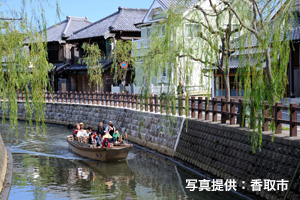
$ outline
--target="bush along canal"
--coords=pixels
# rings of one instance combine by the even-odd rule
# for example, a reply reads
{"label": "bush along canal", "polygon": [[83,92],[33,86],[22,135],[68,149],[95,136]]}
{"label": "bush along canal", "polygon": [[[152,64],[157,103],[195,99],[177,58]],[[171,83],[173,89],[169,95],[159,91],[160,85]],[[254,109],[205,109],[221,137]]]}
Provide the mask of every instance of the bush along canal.
{"label": "bush along canal", "polygon": [[231,192],[223,192],[191,191],[186,188],[186,179],[203,179],[203,177],[165,158],[139,148],[133,148],[130,152],[127,160],[112,162],[102,162],[89,160],[78,156],[69,151],[67,146],[66,137],[71,131],[64,126],[48,125],[46,137],[42,139],[35,131],[29,132],[27,136],[25,134],[25,124],[20,122],[18,138],[14,133],[10,133],[8,123],[1,125],[1,134],[5,143],[12,150],[14,161],[14,167],[13,182],[11,192],[9,199],[13,200],[20,199],[24,200],[29,199],[213,199],[219,200],[244,199],[248,199]]}

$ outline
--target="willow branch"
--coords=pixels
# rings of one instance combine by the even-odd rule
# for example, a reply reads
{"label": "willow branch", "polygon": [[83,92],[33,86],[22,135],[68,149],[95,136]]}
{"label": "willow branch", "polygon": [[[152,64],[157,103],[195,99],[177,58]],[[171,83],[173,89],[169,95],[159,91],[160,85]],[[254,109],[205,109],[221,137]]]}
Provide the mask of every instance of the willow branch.
{"label": "willow branch", "polygon": [[228,6],[233,13],[236,17],[241,25],[242,26],[246,29],[254,34],[256,34],[254,35],[258,38],[260,38],[259,35],[259,33],[257,32],[258,31],[246,25],[244,21],[241,18],[237,12],[232,6],[231,3],[226,0],[222,0],[220,1],[224,2],[224,4],[228,5]]}
{"label": "willow branch", "polygon": [[24,19],[22,18],[0,18],[0,20],[6,20],[11,21],[15,21],[19,20],[20,21]]}

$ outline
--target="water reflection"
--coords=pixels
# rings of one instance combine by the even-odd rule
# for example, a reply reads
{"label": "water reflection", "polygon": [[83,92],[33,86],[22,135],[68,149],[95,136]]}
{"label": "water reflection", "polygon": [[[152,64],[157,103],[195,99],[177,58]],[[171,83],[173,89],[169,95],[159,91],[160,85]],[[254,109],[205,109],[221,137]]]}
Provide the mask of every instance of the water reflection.
{"label": "water reflection", "polygon": [[[13,200],[20,199],[24,200],[31,199],[36,199],[40,200],[45,199],[212,199],[216,200],[233,199],[240,199],[231,193],[195,192],[191,192],[185,189],[185,178],[201,178],[177,166],[173,163],[162,158],[144,151],[134,148],[130,152],[127,160],[112,162],[106,162],[94,161],[79,157],[68,150],[65,135],[70,132],[65,127],[55,126],[47,126],[47,136],[42,142],[36,133],[31,133],[30,140],[19,134],[19,138],[15,138],[13,134],[8,134],[8,125],[1,125],[0,132],[6,144],[11,147],[14,159],[14,170],[13,185],[9,199]],[[19,124],[21,129],[23,124]]]}

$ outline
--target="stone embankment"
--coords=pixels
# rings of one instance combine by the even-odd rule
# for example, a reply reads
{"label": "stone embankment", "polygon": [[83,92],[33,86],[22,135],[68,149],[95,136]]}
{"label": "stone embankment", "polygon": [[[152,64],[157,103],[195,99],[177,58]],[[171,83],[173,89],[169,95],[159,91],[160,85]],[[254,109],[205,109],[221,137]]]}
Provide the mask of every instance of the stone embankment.
{"label": "stone embankment", "polygon": [[10,192],[12,180],[13,168],[13,160],[12,155],[9,149],[6,149],[1,136],[0,134],[0,200],[7,200]]}
{"label": "stone embankment", "polygon": [[2,139],[1,134],[0,137],[0,194],[1,194],[4,184],[6,176],[7,170],[7,165],[8,157],[7,152]]}
{"label": "stone embankment", "polygon": [[[150,148],[159,152],[170,156],[174,155],[174,149],[176,145],[177,139],[181,129],[183,118],[179,117],[166,118],[165,116],[158,114],[146,112],[140,112],[132,109],[124,108],[117,108],[108,106],[90,105],[74,104],[52,103],[47,103],[45,114],[45,121],[49,123],[65,125],[74,125],[81,122],[85,123],[85,128],[92,127],[95,131],[100,121],[103,121],[105,125],[111,120],[113,121],[116,128],[120,129],[121,133],[127,133],[129,140],[143,146]],[[22,120],[25,116],[25,112],[24,103],[19,103],[18,118]],[[65,134],[71,134],[71,132]]]}
{"label": "stone embankment", "polygon": [[[290,184],[300,160],[300,137],[294,138],[284,135],[276,135],[272,143],[272,132],[262,134],[263,139],[261,151],[257,150],[255,154],[252,153],[252,145],[250,140],[252,132],[244,129],[212,122],[193,120],[188,120],[188,131],[182,131],[175,156],[204,170],[216,176],[224,179],[233,179],[237,180],[238,184],[242,189],[243,185],[248,191],[252,191],[251,184],[252,180],[259,179],[265,187],[264,180],[272,180],[279,181],[283,179],[289,181]],[[286,191],[282,192],[278,190],[276,182],[275,187],[275,191],[268,191],[262,186],[261,191],[256,194],[267,199],[283,199]],[[294,182],[287,199],[300,200],[300,170],[295,176]]]}

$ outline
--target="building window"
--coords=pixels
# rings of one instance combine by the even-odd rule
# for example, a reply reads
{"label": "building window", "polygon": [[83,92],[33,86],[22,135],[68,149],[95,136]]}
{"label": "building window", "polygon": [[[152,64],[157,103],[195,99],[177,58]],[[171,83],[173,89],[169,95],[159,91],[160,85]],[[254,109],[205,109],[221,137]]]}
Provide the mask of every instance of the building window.
{"label": "building window", "polygon": [[59,46],[57,45],[48,45],[48,60],[51,62],[56,62],[60,59],[58,57],[59,55]]}
{"label": "building window", "polygon": [[108,57],[110,55],[111,51],[111,39],[107,39],[106,42],[106,57]]}
{"label": "building window", "polygon": [[[230,85],[230,96],[244,96],[244,85],[242,81],[241,81],[239,77],[235,78],[235,74],[231,74],[229,79]],[[223,76],[218,74],[219,75],[215,75],[215,96],[225,96],[225,81],[223,80]]]}
{"label": "building window", "polygon": [[147,30],[147,37],[151,37],[152,29],[152,27],[148,27]]}
{"label": "building window", "polygon": [[163,12],[162,8],[157,8],[153,9],[152,13],[153,11],[152,20],[154,20],[161,19],[162,17]]}
{"label": "building window", "polygon": [[145,27],[141,29],[141,37],[142,39],[146,39],[147,37],[147,28]]}

